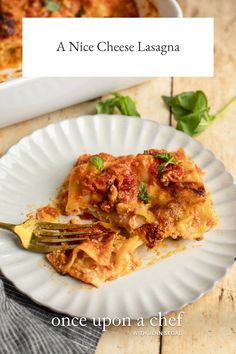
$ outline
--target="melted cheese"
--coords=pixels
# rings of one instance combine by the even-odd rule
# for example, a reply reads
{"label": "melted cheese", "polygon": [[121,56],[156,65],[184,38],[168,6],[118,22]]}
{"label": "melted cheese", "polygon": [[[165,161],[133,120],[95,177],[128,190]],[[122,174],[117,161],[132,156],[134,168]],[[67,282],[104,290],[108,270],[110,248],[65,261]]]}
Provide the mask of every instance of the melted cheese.
{"label": "melted cheese", "polygon": [[68,274],[75,278],[92,285],[98,287],[105,281],[114,279],[135,270],[140,263],[136,258],[134,253],[135,249],[143,243],[138,237],[133,237],[129,239],[114,234],[99,244],[99,241],[96,246],[92,241],[87,241],[83,243],[68,254],[64,251],[59,251],[53,252],[47,255],[47,258],[56,270],[64,274]]}
{"label": "melted cheese", "polygon": [[[205,189],[202,178],[202,171],[187,157],[182,149],[170,153],[179,163],[175,165],[169,165],[159,176],[158,167],[163,161],[155,157],[159,153],[167,153],[166,151],[150,149],[147,153],[143,154],[115,157],[105,153],[97,154],[105,163],[102,171],[97,169],[91,162],[91,155],[83,155],[79,158],[63,185],[58,197],[59,208],[68,215],[82,215],[88,213],[109,224],[102,224],[111,231],[104,238],[85,241],[72,251],[62,251],[49,254],[48,259],[57,270],[70,275],[94,286],[99,286],[105,281],[117,278],[136,269],[139,263],[135,255],[135,250],[145,242],[150,249],[168,237],[191,239],[201,239],[205,232],[217,224],[217,219],[209,193]],[[145,187],[149,196],[148,200],[143,200],[139,194],[140,182],[145,183]],[[126,229],[126,237],[120,235]]]}

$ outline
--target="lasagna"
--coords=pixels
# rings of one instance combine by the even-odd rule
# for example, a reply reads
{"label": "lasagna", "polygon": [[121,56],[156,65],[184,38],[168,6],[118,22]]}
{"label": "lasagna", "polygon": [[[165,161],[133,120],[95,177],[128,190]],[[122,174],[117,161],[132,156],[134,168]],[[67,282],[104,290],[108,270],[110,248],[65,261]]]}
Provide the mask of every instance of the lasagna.
{"label": "lasagna", "polygon": [[[135,0],[49,0],[0,0],[0,70],[20,67],[22,59],[22,18],[25,17],[106,17],[138,17],[139,15],[138,9]],[[154,6],[150,4],[151,8],[147,16],[154,17],[158,16],[158,10],[154,11]],[[2,74],[2,80],[6,78],[6,74]],[[21,70],[19,69],[17,74],[21,74]]]}
{"label": "lasagna", "polygon": [[[106,153],[102,153],[95,155],[85,154],[80,157],[65,180],[60,190],[57,200],[57,207],[63,215],[94,218],[100,222],[99,226],[103,230],[100,238],[91,238],[83,242],[73,250],[57,251],[47,255],[49,262],[59,271],[96,286],[107,280],[114,279],[135,269],[140,264],[134,251],[143,244],[149,249],[157,248],[162,241],[169,237],[175,239],[180,238],[194,240],[201,240],[206,232],[217,225],[217,217],[214,210],[211,198],[203,183],[203,172],[185,153],[183,149],[170,153],[165,150],[149,149],[140,154],[116,157]],[[92,227],[99,227],[95,222]]]}

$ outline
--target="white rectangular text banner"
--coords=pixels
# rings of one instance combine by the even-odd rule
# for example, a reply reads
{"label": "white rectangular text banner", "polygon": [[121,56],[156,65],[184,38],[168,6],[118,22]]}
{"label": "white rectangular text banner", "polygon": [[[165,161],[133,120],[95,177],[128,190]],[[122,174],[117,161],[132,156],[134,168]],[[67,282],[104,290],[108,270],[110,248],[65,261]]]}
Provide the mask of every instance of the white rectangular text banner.
{"label": "white rectangular text banner", "polygon": [[167,18],[75,18],[71,19],[65,18],[23,18],[23,76],[28,77],[137,77],[175,76],[202,77],[214,76],[214,21],[210,18]]}

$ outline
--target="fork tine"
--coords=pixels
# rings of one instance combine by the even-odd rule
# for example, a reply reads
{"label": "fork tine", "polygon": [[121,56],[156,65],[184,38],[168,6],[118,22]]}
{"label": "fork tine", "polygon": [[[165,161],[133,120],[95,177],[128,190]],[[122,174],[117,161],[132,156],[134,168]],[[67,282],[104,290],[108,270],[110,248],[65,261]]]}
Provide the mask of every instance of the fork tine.
{"label": "fork tine", "polygon": [[103,236],[111,233],[113,232],[109,230],[105,232],[90,232],[92,233],[86,232],[65,232],[63,231],[53,232],[41,230],[36,230],[33,234],[37,237],[42,237],[47,236],[53,238],[58,238],[66,236],[80,236],[84,237]]}
{"label": "fork tine", "polygon": [[27,250],[35,252],[43,253],[47,253],[59,250],[59,251],[62,250],[72,249],[78,247],[78,244],[70,245],[51,245],[35,244],[30,244],[27,249]]}
{"label": "fork tine", "polygon": [[44,237],[46,238],[33,238],[32,242],[35,242],[37,245],[37,242],[42,243],[59,243],[66,242],[79,241],[88,240],[88,238],[86,237],[69,238],[50,238]]}
{"label": "fork tine", "polygon": [[42,222],[38,222],[37,227],[37,228],[42,229],[56,230],[61,229],[69,229],[67,230],[74,229],[87,228],[91,228],[92,226],[97,225],[100,223],[98,222],[91,224],[70,224],[56,223]]}
{"label": "fork tine", "polygon": [[[104,234],[104,232],[92,232],[90,233],[87,231],[82,232],[78,231],[69,231],[49,230],[35,230],[34,234],[38,236],[52,236],[57,237],[61,235],[65,236],[82,235],[99,235]],[[110,233],[108,232],[110,231],[106,232],[106,233]]]}

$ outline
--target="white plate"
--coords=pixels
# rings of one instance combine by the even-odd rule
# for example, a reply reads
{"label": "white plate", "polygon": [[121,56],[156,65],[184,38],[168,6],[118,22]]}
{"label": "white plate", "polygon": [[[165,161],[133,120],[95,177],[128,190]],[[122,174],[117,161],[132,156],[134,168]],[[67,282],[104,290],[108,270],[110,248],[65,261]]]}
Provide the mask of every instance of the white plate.
{"label": "white plate", "polygon": [[161,260],[156,264],[105,284],[98,290],[69,277],[59,275],[48,265],[41,254],[35,254],[19,249],[13,236],[1,230],[0,239],[0,265],[3,273],[22,291],[36,301],[57,311],[77,316],[96,317],[127,317],[136,318],[140,316],[146,317],[179,309],[196,300],[214,286],[215,282],[224,276],[227,268],[231,266],[236,252],[236,188],[231,177],[225,170],[224,165],[199,143],[179,131],[152,121],[129,117],[100,115],[83,117],[76,119],[66,120],[37,131],[21,140],[17,145],[13,146],[0,161],[0,203],[1,217],[3,221],[16,223],[23,221],[29,209],[38,207],[48,202],[79,155],[85,152],[89,153],[108,152],[115,155],[137,153],[149,148],[165,148],[172,151],[181,146],[206,173],[205,182],[212,195],[221,223],[219,228],[208,233],[203,242],[193,243],[199,247],[190,247],[186,250]]}
{"label": "white plate", "polygon": [[[123,89],[143,82],[146,78],[112,78],[107,78],[21,78],[10,80],[0,85],[0,127],[9,125],[38,116],[72,105],[80,103],[103,95],[114,91]],[[158,7],[162,17],[182,17],[182,12],[176,0],[136,0],[141,16],[145,16],[151,3]]]}

